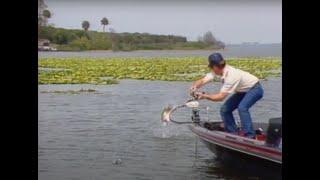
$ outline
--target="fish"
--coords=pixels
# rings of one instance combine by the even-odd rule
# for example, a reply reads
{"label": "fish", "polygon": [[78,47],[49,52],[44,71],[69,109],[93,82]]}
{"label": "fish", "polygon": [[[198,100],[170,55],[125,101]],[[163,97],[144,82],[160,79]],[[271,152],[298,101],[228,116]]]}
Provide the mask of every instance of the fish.
{"label": "fish", "polygon": [[171,114],[173,110],[174,109],[172,105],[168,105],[168,106],[164,108],[161,114],[161,121],[165,123],[167,123],[171,121]]}
{"label": "fish", "polygon": [[171,115],[173,112],[179,108],[186,107],[192,108],[196,108],[199,107],[199,102],[195,100],[190,100],[188,101],[184,104],[176,106],[169,105],[163,109],[162,113],[161,114],[161,121],[166,124],[167,124],[171,121],[173,121]]}

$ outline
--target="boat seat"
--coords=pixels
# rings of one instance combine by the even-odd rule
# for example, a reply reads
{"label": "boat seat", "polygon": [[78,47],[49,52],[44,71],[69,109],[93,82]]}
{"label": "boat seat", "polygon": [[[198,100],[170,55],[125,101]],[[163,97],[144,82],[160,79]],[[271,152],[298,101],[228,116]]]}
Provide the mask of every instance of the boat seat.
{"label": "boat seat", "polygon": [[269,125],[267,131],[267,136],[266,143],[269,145],[274,146],[278,146],[279,143],[282,136],[282,118],[280,117],[278,118],[273,118],[269,119]]}

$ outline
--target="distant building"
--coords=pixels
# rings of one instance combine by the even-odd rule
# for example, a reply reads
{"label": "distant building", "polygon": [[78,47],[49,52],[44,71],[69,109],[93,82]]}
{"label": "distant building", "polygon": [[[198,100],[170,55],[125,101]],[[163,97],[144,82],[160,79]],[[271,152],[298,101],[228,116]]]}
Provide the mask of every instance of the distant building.
{"label": "distant building", "polygon": [[50,46],[50,41],[47,39],[38,39],[38,46]]}
{"label": "distant building", "polygon": [[53,47],[50,46],[50,41],[47,39],[38,39],[38,50],[41,51],[56,51],[57,49]]}
{"label": "distant building", "polygon": [[259,45],[259,42],[243,42],[242,45]]}

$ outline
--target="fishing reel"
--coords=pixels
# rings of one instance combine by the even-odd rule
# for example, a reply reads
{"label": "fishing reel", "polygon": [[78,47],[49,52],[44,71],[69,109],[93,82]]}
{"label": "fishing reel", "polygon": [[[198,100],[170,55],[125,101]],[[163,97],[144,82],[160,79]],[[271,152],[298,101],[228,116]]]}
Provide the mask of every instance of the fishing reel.
{"label": "fishing reel", "polygon": [[[198,100],[199,98],[198,94],[197,96],[197,91],[194,91],[190,92],[190,96],[193,98],[190,100]],[[200,92],[203,94],[205,94],[205,92]]]}

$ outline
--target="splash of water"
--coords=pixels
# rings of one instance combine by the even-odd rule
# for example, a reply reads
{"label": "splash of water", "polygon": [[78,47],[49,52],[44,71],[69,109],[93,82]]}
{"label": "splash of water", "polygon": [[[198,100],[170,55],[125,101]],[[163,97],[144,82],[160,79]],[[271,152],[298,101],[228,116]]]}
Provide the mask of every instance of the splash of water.
{"label": "splash of water", "polygon": [[175,126],[170,126],[168,122],[164,122],[159,126],[153,127],[152,130],[154,136],[160,138],[168,138],[172,137],[180,135],[179,134],[179,129]]}
{"label": "splash of water", "polygon": [[122,164],[122,160],[120,158],[116,158],[118,159],[113,160],[112,164],[115,165],[121,165]]}

